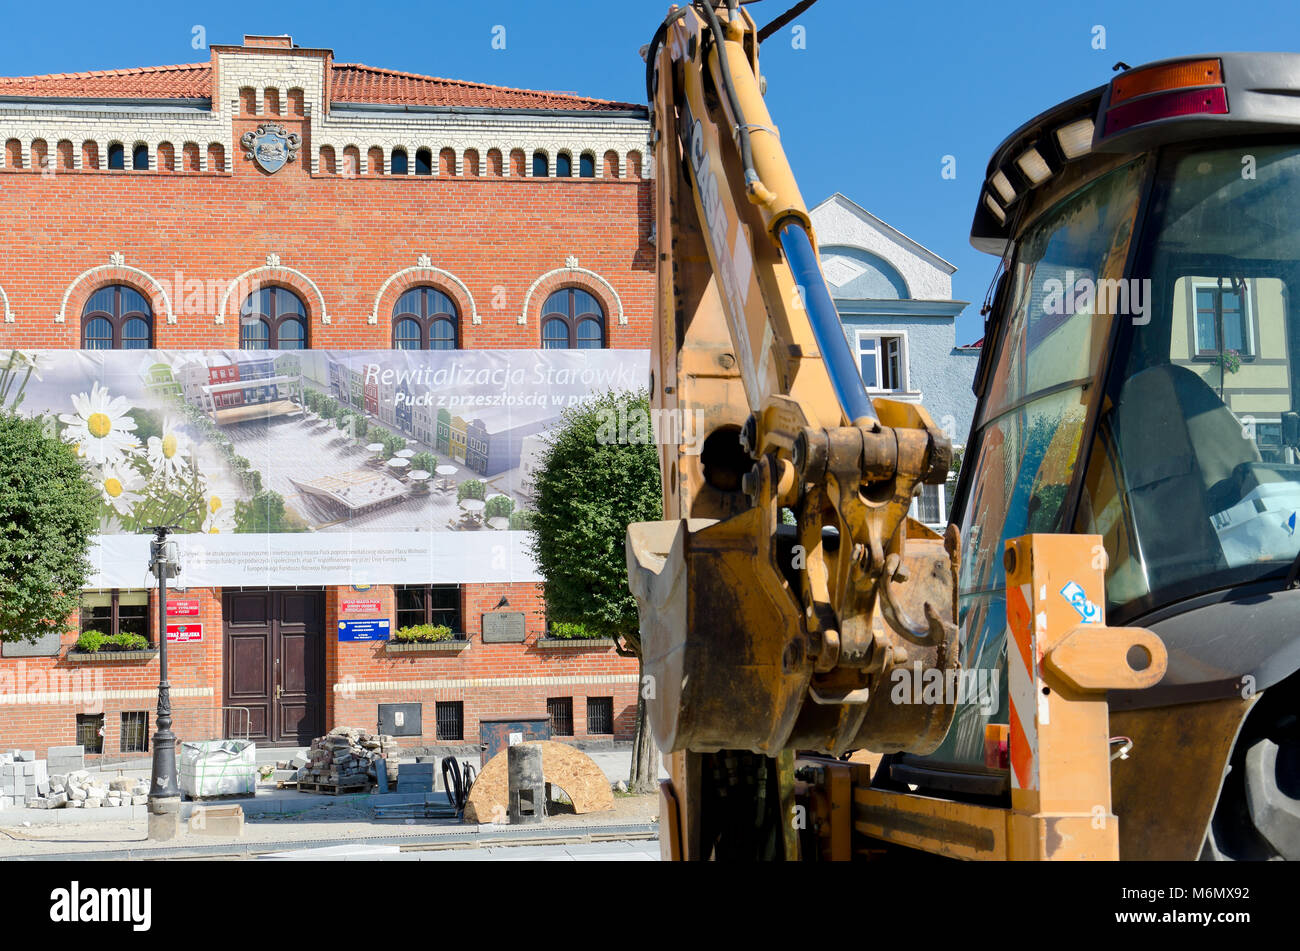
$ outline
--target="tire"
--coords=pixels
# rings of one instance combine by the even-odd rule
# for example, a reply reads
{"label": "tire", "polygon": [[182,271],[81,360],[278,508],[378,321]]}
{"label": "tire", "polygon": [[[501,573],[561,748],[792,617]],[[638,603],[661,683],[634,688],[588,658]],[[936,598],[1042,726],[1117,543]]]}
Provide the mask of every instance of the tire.
{"label": "tire", "polygon": [[1284,714],[1269,718],[1252,730],[1250,722],[1239,740],[1201,854],[1203,860],[1226,861],[1259,861],[1300,860],[1300,731],[1294,714]]}

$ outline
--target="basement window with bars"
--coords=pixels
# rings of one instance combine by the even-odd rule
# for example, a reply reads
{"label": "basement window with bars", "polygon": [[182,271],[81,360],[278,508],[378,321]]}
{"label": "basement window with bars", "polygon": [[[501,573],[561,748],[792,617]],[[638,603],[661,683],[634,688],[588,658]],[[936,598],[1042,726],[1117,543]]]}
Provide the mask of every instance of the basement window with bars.
{"label": "basement window with bars", "polygon": [[463,702],[435,702],[436,738],[442,741],[463,741],[464,729],[464,719]]}
{"label": "basement window with bars", "polygon": [[84,748],[85,754],[103,754],[104,727],[105,719],[104,714],[76,714],[76,743]]}
{"label": "basement window with bars", "polygon": [[127,753],[148,752],[148,711],[143,711],[121,712],[120,752]]}
{"label": "basement window with bars", "polygon": [[613,697],[587,697],[587,732],[592,735],[607,734],[614,734]]}
{"label": "basement window with bars", "polygon": [[551,726],[551,732],[553,736],[574,736],[573,702],[572,697],[547,698],[547,708]]}

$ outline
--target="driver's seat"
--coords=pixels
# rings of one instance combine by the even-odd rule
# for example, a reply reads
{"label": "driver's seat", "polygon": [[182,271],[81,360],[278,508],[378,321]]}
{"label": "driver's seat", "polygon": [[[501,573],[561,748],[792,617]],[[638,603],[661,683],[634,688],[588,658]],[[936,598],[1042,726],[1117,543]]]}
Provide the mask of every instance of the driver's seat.
{"label": "driver's seat", "polygon": [[1172,568],[1176,577],[1189,577],[1227,567],[1210,516],[1237,502],[1233,472],[1240,464],[1261,461],[1253,440],[1247,439],[1240,422],[1209,385],[1188,368],[1164,363],[1141,371],[1124,382],[1111,422],[1118,454],[1125,477],[1127,501],[1139,530],[1138,537],[1149,574]]}

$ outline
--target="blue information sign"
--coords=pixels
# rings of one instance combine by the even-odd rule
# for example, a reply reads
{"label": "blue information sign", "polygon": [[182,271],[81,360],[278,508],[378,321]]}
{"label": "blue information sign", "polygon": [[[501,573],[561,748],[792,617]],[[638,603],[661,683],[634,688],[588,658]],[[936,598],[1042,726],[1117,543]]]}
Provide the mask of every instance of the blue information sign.
{"label": "blue information sign", "polygon": [[358,620],[339,620],[338,625],[338,638],[339,642],[350,641],[389,641],[391,623],[389,619],[360,619]]}

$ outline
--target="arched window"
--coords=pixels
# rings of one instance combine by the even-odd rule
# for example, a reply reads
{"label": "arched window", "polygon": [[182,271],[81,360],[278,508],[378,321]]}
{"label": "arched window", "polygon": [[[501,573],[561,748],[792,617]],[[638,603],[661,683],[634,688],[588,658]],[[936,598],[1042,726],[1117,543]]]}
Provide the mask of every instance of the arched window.
{"label": "arched window", "polygon": [[547,177],[549,174],[549,166],[548,157],[544,151],[538,151],[533,154],[532,165],[532,177]]}
{"label": "arched window", "polygon": [[152,330],[153,316],[150,302],[138,291],[128,285],[108,285],[95,291],[84,305],[82,316],[82,347],[86,349],[148,349],[152,347]]}
{"label": "arched window", "polygon": [[458,319],[457,307],[449,296],[433,287],[419,286],[408,289],[398,298],[393,311],[393,348],[398,349],[457,349]]}
{"label": "arched window", "polygon": [[595,178],[595,156],[590,153],[585,153],[580,156],[579,173],[580,177],[585,178]]}
{"label": "arched window", "polygon": [[125,170],[125,159],[124,146],[120,143],[115,143],[110,145],[107,153],[108,161],[108,168],[111,170]]}
{"label": "arched window", "polygon": [[308,348],[307,315],[301,299],[291,290],[281,287],[263,287],[248,295],[241,309],[240,332],[240,348],[249,350],[272,349],[304,349]]}
{"label": "arched window", "polygon": [[544,349],[599,349],[605,346],[604,334],[605,318],[602,306],[594,296],[581,288],[567,287],[552,293],[543,304],[541,315],[542,345]]}
{"label": "arched window", "polygon": [[400,148],[396,148],[392,152],[390,163],[390,174],[400,175],[404,175],[408,173],[408,159],[406,151]]}
{"label": "arched window", "polygon": [[132,166],[133,170],[149,170],[149,147],[145,144],[141,143],[136,145],[133,149],[132,158]]}
{"label": "arched window", "polygon": [[556,164],[556,173],[557,177],[572,177],[572,163],[571,156],[565,153],[561,153],[557,155]]}
{"label": "arched window", "polygon": [[430,148],[421,148],[416,151],[415,168],[415,175],[432,175],[432,153]]}

